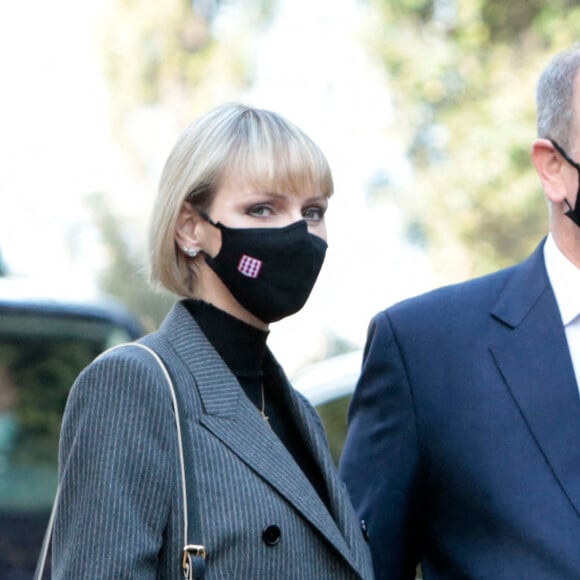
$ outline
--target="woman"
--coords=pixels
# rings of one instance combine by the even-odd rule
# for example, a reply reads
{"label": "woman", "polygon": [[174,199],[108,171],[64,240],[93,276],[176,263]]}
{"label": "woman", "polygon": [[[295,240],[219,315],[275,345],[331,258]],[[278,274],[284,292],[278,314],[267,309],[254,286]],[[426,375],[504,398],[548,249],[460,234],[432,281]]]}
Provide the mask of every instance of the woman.
{"label": "woman", "polygon": [[[266,345],[269,324],[299,310],[307,300],[323,261],[326,248],[325,212],[333,187],[329,166],[321,151],[302,131],[275,113],[239,105],[223,105],[203,116],[185,131],[170,154],[162,175],[150,235],[152,281],[182,297],[157,331],[142,340],[161,356],[185,405],[184,437],[191,438],[195,466],[187,481],[199,513],[199,534],[206,549],[206,578],[232,579],[329,578],[372,578],[370,557],[361,529],[332,463],[321,424],[314,410],[291,387]],[[182,527],[177,446],[170,397],[153,357],[141,349],[129,346],[106,353],[82,372],[72,389],[63,420],[60,456],[61,498],[54,530],[53,578],[175,578],[181,573]]]}

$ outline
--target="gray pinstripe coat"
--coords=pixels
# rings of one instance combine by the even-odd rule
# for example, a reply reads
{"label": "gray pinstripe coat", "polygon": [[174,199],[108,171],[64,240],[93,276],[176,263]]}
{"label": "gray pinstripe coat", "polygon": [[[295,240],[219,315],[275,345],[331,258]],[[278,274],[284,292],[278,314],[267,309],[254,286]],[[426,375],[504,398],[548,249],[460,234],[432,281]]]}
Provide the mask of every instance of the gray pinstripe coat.
{"label": "gray pinstripe coat", "polygon": [[[158,331],[142,339],[163,358],[183,398],[187,417],[186,435],[194,438],[195,472],[192,476],[202,524],[201,537],[208,550],[206,579],[372,579],[370,554],[346,492],[334,469],[321,423],[311,406],[290,387],[287,394],[289,407],[325,478],[332,509],[331,515],[302,471],[244,394],[241,387],[182,304],[176,304]],[[55,522],[53,549],[53,578],[173,578],[181,578],[182,519],[175,428],[167,385],[150,354],[140,349],[128,347],[110,352],[84,369],[71,390],[63,421],[60,452],[61,498]],[[273,547],[262,540],[263,530],[272,524],[280,527],[282,539]],[[270,352],[267,361],[286,380]]]}

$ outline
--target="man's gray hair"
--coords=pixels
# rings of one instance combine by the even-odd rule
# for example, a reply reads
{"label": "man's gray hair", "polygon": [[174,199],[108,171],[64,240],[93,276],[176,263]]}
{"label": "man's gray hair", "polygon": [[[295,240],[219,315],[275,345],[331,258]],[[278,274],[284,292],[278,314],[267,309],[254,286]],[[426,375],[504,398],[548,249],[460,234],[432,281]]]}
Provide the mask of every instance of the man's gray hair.
{"label": "man's gray hair", "polygon": [[537,113],[537,130],[539,138],[548,138],[554,140],[567,151],[574,143],[573,135],[574,121],[574,83],[577,73],[580,69],[580,42],[568,50],[557,55],[548,65],[543,72],[538,82],[536,91]]}

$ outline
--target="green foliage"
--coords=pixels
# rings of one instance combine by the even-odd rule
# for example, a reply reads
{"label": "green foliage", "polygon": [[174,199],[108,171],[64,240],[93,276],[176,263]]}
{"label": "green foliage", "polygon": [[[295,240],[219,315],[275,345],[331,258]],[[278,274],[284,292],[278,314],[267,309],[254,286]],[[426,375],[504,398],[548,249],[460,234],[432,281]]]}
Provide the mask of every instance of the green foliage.
{"label": "green foliage", "polygon": [[102,58],[111,93],[111,112],[118,139],[124,141],[123,131],[132,113],[146,106],[160,106],[175,117],[178,126],[182,127],[201,111],[221,100],[228,100],[248,86],[253,74],[253,32],[272,17],[277,2],[266,0],[251,0],[247,2],[216,2],[218,14],[222,4],[236,13],[237,26],[226,34],[214,30],[213,15],[197,13],[196,6],[201,3],[184,0],[165,0],[161,2],[143,2],[124,0],[109,0],[107,13],[103,24],[102,45]]}
{"label": "green foliage", "polygon": [[347,417],[351,396],[347,396],[335,399],[320,405],[316,409],[322,421],[326,432],[332,457],[337,467],[342,453],[347,432]]}
{"label": "green foliage", "polygon": [[144,259],[146,252],[143,248],[132,248],[127,243],[123,235],[124,230],[120,221],[110,209],[104,195],[95,193],[89,200],[90,208],[93,212],[94,220],[100,232],[107,256],[107,265],[99,279],[101,289],[119,299],[134,313],[138,315],[148,330],[154,330],[163,319],[171,306],[175,301],[175,297],[158,293],[152,290],[148,282],[148,275]]}
{"label": "green foliage", "polygon": [[486,272],[512,263],[526,256],[547,230],[547,214],[540,185],[528,153],[535,135],[535,83],[542,69],[552,55],[576,41],[580,28],[580,9],[568,0],[547,3],[536,0],[505,1],[501,0],[371,0],[373,21],[368,43],[369,51],[377,55],[389,78],[397,112],[396,130],[406,147],[414,171],[411,179],[400,187],[388,186],[373,194],[394,199],[403,208],[412,238],[422,240],[442,278],[446,280],[458,279]]}
{"label": "green foliage", "polygon": [[14,463],[25,463],[52,462],[56,456],[58,440],[62,415],[70,387],[81,369],[89,363],[102,349],[102,345],[85,340],[44,338],[26,335],[17,342],[6,340],[2,342],[0,351],[0,369],[3,373],[4,389],[13,384],[19,386],[14,391],[15,404],[6,405],[8,409],[14,407],[19,427],[17,443],[13,459]]}

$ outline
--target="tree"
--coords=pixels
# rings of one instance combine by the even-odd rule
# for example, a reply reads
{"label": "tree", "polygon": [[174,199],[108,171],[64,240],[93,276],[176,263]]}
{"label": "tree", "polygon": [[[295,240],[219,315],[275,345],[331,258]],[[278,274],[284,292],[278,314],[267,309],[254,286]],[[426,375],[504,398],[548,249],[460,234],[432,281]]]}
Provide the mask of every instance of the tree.
{"label": "tree", "polygon": [[149,285],[147,269],[143,251],[128,244],[125,236],[126,232],[115,213],[111,211],[104,194],[95,193],[89,199],[89,206],[102,239],[102,244],[105,250],[107,264],[100,276],[99,285],[106,292],[118,298],[133,312],[140,317],[147,329],[152,330],[158,326],[175,300],[172,296],[155,292]]}
{"label": "tree", "polygon": [[2,253],[0,250],[0,277],[5,276],[7,275],[8,271],[3,258]]}
{"label": "tree", "polygon": [[[212,0],[165,0],[161,2],[135,2],[131,0],[109,0],[102,35],[102,59],[111,94],[111,115],[116,137],[128,150],[135,150],[133,141],[126,138],[132,123],[144,110],[160,109],[169,114],[180,129],[201,112],[217,102],[232,99],[251,83],[253,75],[253,53],[256,31],[268,24],[275,10],[276,2],[265,0],[234,1]],[[236,26],[226,27],[222,13],[227,13]]]}
{"label": "tree", "polygon": [[374,23],[368,42],[369,51],[378,57],[388,76],[397,111],[397,129],[413,168],[412,177],[399,187],[388,184],[375,190],[374,196],[394,198],[405,211],[409,237],[422,244],[431,255],[436,269],[444,280],[455,280],[483,273],[512,263],[527,255],[547,229],[547,215],[539,183],[529,156],[531,143],[535,137],[535,83],[540,71],[553,54],[575,42],[580,31],[580,8],[572,0],[558,0],[548,3],[537,0],[402,0],[369,0]]}

